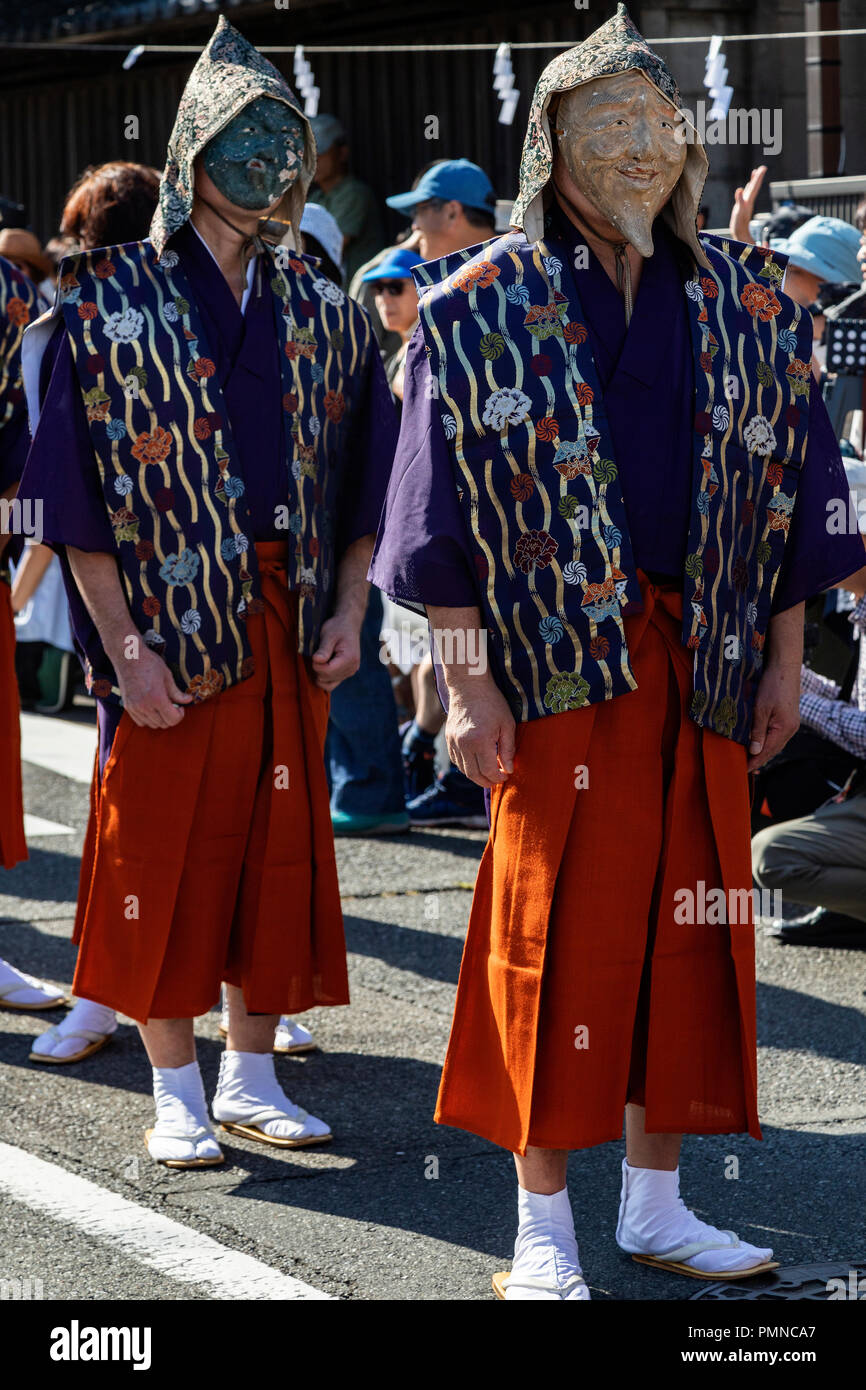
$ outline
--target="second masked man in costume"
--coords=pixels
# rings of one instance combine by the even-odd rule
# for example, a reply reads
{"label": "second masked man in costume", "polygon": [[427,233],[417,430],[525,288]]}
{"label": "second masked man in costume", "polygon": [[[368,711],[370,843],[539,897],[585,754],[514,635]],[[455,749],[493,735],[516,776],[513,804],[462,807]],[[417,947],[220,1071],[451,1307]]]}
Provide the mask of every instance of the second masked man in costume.
{"label": "second masked man in costume", "polygon": [[271,1050],[278,1015],[348,1001],[345,948],[322,755],[330,690],[357,668],[359,630],[367,600],[366,567],[393,453],[393,411],[367,316],[305,258],[277,256],[256,236],[261,220],[271,216],[297,229],[317,156],[309,125],[283,77],[222,18],[181,97],[149,242],[92,251],[63,263],[55,320],[37,326],[25,346],[25,373],[35,434],[23,489],[44,499],[46,540],[63,547],[75,632],[99,708],[99,762],[81,878],[76,931],[80,944],[74,990],[138,1019],[153,1069],[157,1119],[147,1143],[155,1160],[181,1165],[221,1162],[195,1057],[193,1017],[208,1011],[227,982],[230,1026],[212,1113],[225,1127],[266,1143],[289,1146],[326,1141],[330,1126],[291,1102],[276,1081]]}
{"label": "second masked man in costume", "polygon": [[[826,500],[848,492],[836,442],[812,378],[810,317],[782,292],[783,263],[766,249],[696,237],[695,220],[708,162],[695,132],[683,127],[676,83],[620,6],[615,18],[546,68],[535,91],[510,234],[417,272],[422,332],[408,352],[401,436],[371,579],[398,601],[421,606],[451,640],[442,644],[451,757],[491,795],[492,826],[475,891],[436,1119],[482,1135],[516,1154],[519,1227],[512,1272],[493,1281],[506,1299],[586,1299],[566,1180],[567,1151],[618,1139],[627,1123],[617,1243],[636,1258],[693,1278],[740,1278],[771,1267],[771,1253],[701,1221],[678,1198],[681,1135],[745,1132],[759,1138],[748,773],[777,751],[796,728],[804,598],[863,567],[861,538],[826,534]],[[487,639],[487,670],[474,659],[478,634]]]}

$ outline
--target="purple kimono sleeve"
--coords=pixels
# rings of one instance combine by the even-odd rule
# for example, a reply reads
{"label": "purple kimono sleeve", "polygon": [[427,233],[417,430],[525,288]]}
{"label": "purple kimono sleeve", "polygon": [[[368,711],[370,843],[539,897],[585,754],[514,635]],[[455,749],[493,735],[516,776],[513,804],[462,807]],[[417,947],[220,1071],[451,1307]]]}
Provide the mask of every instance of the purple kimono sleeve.
{"label": "purple kimono sleeve", "polygon": [[866,548],[858,531],[843,531],[838,534],[828,526],[833,510],[828,504],[842,502],[845,516],[849,515],[849,489],[839,448],[818,384],[811,380],[809,431],[807,448],[796,497],[789,538],[786,544],[773,602],[773,615],[778,614],[832,587],[866,565]]}
{"label": "purple kimono sleeve", "polygon": [[30,443],[26,405],[22,402],[21,408],[15,410],[0,432],[0,493],[5,492],[21,479]]}
{"label": "purple kimono sleeve", "polygon": [[466,524],[459,506],[453,467],[432,385],[433,384],[420,327],[411,340],[405,366],[403,411],[399,441],[369,575],[370,580],[396,602],[423,613],[427,605],[449,607],[476,607],[480,602]]}
{"label": "purple kimono sleeve", "polygon": [[341,483],[337,504],[337,554],[338,560],[349,545],[362,537],[376,533],[392,468],[398,432],[396,411],[379,352],[373,340],[361,390],[359,394],[342,469]]}
{"label": "purple kimono sleeve", "polygon": [[67,335],[60,322],[46,348],[40,368],[42,406],[38,425],[27,459],[19,491],[20,495],[41,503],[43,540],[53,546],[70,545],[84,551],[117,554],[80,388]]}

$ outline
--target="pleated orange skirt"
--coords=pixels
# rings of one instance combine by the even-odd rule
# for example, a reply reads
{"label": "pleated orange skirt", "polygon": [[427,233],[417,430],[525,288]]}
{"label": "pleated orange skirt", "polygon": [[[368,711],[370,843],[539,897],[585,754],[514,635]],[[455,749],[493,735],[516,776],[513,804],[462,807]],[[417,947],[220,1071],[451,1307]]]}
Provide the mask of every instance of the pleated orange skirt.
{"label": "pleated orange skirt", "polygon": [[749,797],[745,747],[698,727],[686,714],[691,695],[691,656],[681,643],[682,596],[673,588],[658,588],[640,576],[645,610],[624,620],[638,689],[612,700],[519,725],[514,772],[493,794],[491,834],[479,870],[435,1120],[470,1131],[521,1154],[529,1147],[577,1149],[620,1138],[626,1101],[645,1105],[648,1132],[760,1133],[757,1108],[754,942],[750,900],[733,899],[738,923],[677,920],[702,915],[700,905],[712,888],[751,889]]}
{"label": "pleated orange skirt", "polygon": [[24,834],[20,743],[20,715],[18,690],[15,669],[15,633],[9,586],[0,578],[0,862],[6,870],[29,857]]}
{"label": "pleated orange skirt", "polygon": [[348,1002],[346,954],[323,754],[330,698],[315,685],[298,650],[297,595],[288,590],[284,544],[257,544],[265,611],[246,620],[255,667],[253,676],[199,705],[187,706],[182,723],[167,731],[138,727],[124,712],[101,777],[94,777],[91,821],[82,865],[76,933],[81,943],[73,991],[138,1019],[197,1016],[213,1006],[222,980],[242,988],[249,1012],[280,1013]]}

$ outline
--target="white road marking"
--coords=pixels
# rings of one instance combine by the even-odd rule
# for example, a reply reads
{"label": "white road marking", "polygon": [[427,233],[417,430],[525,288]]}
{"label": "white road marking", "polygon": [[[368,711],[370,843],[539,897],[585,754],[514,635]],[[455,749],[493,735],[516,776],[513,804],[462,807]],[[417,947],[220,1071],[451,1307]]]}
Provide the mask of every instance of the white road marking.
{"label": "white road marking", "polygon": [[22,712],[20,719],[21,727],[21,752],[22,760],[61,774],[77,782],[87,785],[91,783],[97,742],[96,724],[81,724],[62,719]]}
{"label": "white road marking", "polygon": [[64,835],[71,835],[75,833],[73,828],[24,812],[24,827],[25,837],[28,841],[32,838],[37,837]]}
{"label": "white road marking", "polygon": [[248,1255],[231,1250],[210,1237],[28,1153],[19,1148],[0,1142],[0,1192],[62,1223],[73,1226],[89,1236],[106,1241],[139,1262],[178,1281],[211,1291],[213,1298],[232,1300],[329,1300],[331,1296]]}

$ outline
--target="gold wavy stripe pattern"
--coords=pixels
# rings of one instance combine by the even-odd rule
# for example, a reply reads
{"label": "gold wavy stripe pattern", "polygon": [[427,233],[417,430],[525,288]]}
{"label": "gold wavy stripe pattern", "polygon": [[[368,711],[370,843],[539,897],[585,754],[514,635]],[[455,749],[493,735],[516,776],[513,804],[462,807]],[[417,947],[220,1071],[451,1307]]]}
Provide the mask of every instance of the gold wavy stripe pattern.
{"label": "gold wavy stripe pattern", "polygon": [[[465,426],[462,413],[456,401],[448,391],[445,345],[423,297],[419,301],[419,313],[423,316],[430,339],[435,348],[438,364],[437,380],[440,394],[455,422],[456,431],[454,439],[455,454],[461,474],[470,497],[470,521],[476,541],[487,563],[486,592],[488,607],[496,622],[502,646],[504,672],[521,704],[521,719],[528,718],[528,705],[523,687],[514,676],[511,665],[511,645],[508,627],[495,601],[494,592],[496,560],[491,547],[477,529],[478,493],[476,476],[466,461],[463,445]],[[473,423],[478,434],[484,433],[477,411],[477,393],[472,397]],[[507,550],[502,557],[508,578],[513,580],[514,572]],[[417,274],[431,286],[435,283],[426,269],[422,267]],[[454,329],[459,351],[459,332],[456,323]],[[469,260],[468,253],[464,253],[462,260]],[[464,356],[463,361],[468,372],[468,364]]]}

